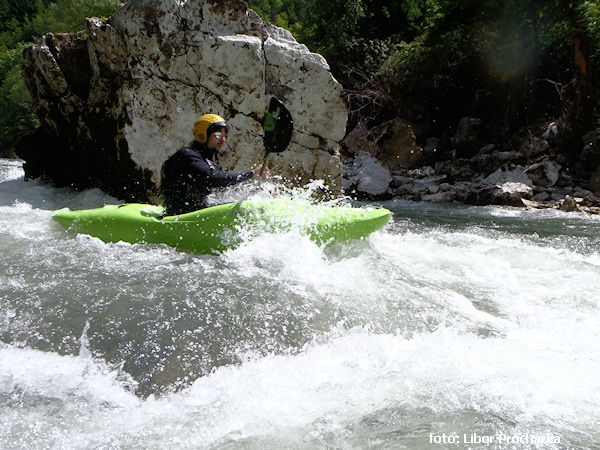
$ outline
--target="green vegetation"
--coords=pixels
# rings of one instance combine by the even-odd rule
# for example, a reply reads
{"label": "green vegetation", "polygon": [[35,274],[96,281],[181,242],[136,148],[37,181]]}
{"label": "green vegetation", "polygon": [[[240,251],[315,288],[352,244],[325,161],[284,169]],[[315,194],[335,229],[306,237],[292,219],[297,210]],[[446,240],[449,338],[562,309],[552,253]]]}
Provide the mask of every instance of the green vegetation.
{"label": "green vegetation", "polygon": [[[421,24],[421,32],[414,40],[394,43],[395,53],[390,55],[375,76],[381,84],[389,87],[388,93],[404,117],[415,121],[429,113],[429,119],[453,127],[461,115],[474,115],[483,119],[486,124],[496,124],[496,132],[512,133],[518,128],[532,125],[545,118],[560,117],[566,108],[581,95],[593,96],[590,75],[582,73],[575,63],[573,39],[577,38],[581,41],[580,57],[585,59],[588,68],[592,67],[600,52],[596,34],[593,30],[598,12],[596,2],[585,1],[515,0],[467,0],[460,2],[449,0],[428,1],[427,14]],[[581,84],[569,92],[576,80],[586,81],[587,87]],[[578,116],[570,120],[590,121],[591,117]],[[403,108],[404,103],[412,106]]]}
{"label": "green vegetation", "polygon": [[250,0],[248,3],[250,8],[259,14],[262,19],[288,30],[295,34],[300,34],[302,18],[306,15],[305,2],[300,0]]}
{"label": "green vegetation", "polygon": [[13,48],[9,49],[5,47],[0,47],[0,79],[2,83],[0,87],[0,145],[11,141],[14,135],[16,129],[20,126],[35,126],[35,120],[31,110],[31,100],[29,94],[22,77],[19,63],[21,52],[24,46],[22,43]]}
{"label": "green vegetation", "polygon": [[[577,137],[585,127],[595,125],[596,90],[595,68],[600,58],[600,10],[596,0],[332,0],[248,0],[249,4],[262,18],[291,31],[299,41],[325,56],[335,76],[347,89],[351,108],[351,125],[360,119],[371,125],[398,116],[410,120],[422,137],[448,135],[462,116],[473,115],[494,126],[485,129],[497,139],[505,138],[520,128],[531,126],[545,119],[561,118]],[[17,127],[34,123],[28,93],[20,76],[19,55],[24,46],[48,32],[68,32],[82,29],[85,16],[110,16],[119,5],[119,0],[0,0],[0,147],[10,141]]]}
{"label": "green vegetation", "polygon": [[108,17],[119,7],[119,0],[57,0],[53,2],[46,0],[0,0],[0,149],[7,147],[12,140],[18,128],[35,126],[36,120],[31,111],[31,99],[21,74],[20,57],[23,48],[38,40],[46,33],[76,32],[84,28],[85,18],[92,16]]}
{"label": "green vegetation", "polygon": [[[289,29],[313,51],[323,54],[331,66],[333,73],[348,91],[351,109],[351,125],[360,119],[372,124],[400,116],[413,122],[420,137],[450,135],[461,116],[470,115],[482,118],[494,140],[508,139],[517,129],[533,125],[545,119],[560,118],[573,130],[573,139],[578,139],[586,126],[593,126],[596,101],[594,68],[600,59],[600,10],[597,0],[400,0],[342,0],[289,2],[263,0],[257,10],[265,19],[273,21],[273,13],[284,14],[288,5],[297,14]],[[585,62],[586,72],[574,61]]]}

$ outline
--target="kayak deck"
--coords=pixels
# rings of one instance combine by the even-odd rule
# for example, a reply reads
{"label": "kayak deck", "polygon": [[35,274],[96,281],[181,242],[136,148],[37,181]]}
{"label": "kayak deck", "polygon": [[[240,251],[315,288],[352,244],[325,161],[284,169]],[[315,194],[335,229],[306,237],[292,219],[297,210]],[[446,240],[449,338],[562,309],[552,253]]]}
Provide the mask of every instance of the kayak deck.
{"label": "kayak deck", "polygon": [[179,250],[206,253],[220,252],[238,245],[242,242],[241,230],[250,230],[262,233],[281,233],[296,230],[311,237],[314,241],[321,243],[337,240],[362,238],[383,227],[392,215],[389,210],[381,208],[334,207],[308,204],[280,199],[266,199],[224,204],[176,216],[163,216],[165,210],[160,206],[141,204],[107,205],[101,208],[73,211],[66,208],[56,211],[53,218],[66,228],[99,238],[105,242],[117,242],[122,241],[132,243],[166,244]]}

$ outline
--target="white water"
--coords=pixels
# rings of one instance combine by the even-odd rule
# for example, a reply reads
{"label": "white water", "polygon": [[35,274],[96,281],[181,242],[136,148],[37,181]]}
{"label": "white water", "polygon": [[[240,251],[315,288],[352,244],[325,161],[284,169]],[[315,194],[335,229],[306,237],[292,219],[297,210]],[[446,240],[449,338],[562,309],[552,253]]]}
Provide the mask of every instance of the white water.
{"label": "white water", "polygon": [[387,202],[385,206],[395,211],[392,224],[367,239],[322,248],[300,235],[261,235],[222,255],[197,256],[158,246],[103,243],[91,237],[70,235],[51,219],[53,210],[63,207],[88,208],[119,201],[97,191],[75,192],[24,179],[17,163],[1,161],[0,180],[0,448],[424,448],[598,448],[600,441],[600,317],[600,220],[596,217],[556,212]]}

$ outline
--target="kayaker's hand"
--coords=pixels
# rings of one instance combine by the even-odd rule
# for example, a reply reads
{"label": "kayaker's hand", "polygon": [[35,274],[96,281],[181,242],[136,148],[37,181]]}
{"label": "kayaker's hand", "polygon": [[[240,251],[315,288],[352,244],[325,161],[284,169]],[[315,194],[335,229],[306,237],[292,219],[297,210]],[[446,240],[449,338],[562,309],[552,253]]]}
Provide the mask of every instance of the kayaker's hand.
{"label": "kayaker's hand", "polygon": [[260,164],[253,169],[253,179],[255,180],[259,180],[266,181],[268,178],[269,172],[270,170],[267,166],[264,171],[262,170],[263,166],[264,165]]}

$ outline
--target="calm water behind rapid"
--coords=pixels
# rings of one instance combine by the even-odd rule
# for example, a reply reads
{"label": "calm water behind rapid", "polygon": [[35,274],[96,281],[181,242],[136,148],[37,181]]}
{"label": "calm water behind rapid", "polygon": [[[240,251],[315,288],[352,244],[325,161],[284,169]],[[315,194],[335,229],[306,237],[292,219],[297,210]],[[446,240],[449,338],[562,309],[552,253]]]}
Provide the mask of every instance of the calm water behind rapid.
{"label": "calm water behind rapid", "polygon": [[386,202],[395,215],[388,227],[366,239],[321,248],[300,234],[264,235],[254,232],[240,247],[217,256],[184,254],[164,246],[105,244],[95,238],[68,233],[51,219],[54,210],[68,205],[72,210],[119,202],[97,190],[82,192],[56,188],[38,181],[24,181],[19,163],[0,159],[0,448],[272,448],[598,448],[600,415],[600,218],[559,212]]}

